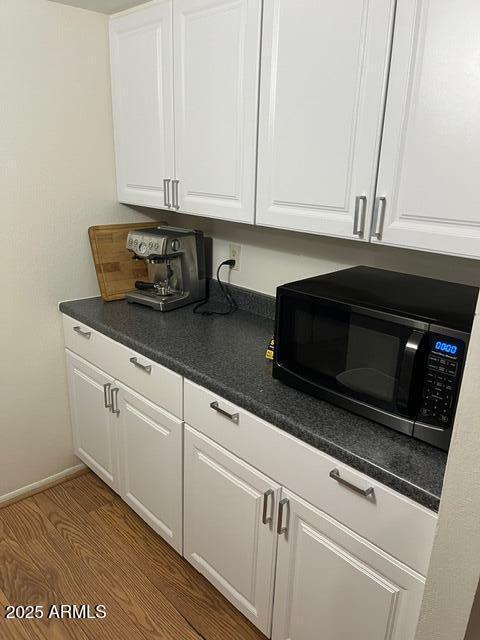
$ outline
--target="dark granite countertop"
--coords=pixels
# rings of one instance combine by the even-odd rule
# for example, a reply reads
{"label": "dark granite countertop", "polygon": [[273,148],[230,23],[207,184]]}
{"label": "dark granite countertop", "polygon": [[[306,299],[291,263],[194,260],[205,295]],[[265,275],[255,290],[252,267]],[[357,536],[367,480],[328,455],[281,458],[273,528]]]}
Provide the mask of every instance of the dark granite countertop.
{"label": "dark granite countertop", "polygon": [[258,315],[243,308],[229,316],[209,316],[193,315],[191,306],[166,313],[156,312],[148,308],[119,301],[106,303],[99,297],[60,303],[62,312],[199,384],[317,448],[433,510],[438,510],[447,457],[444,452],[291,388],[272,378],[270,364],[265,358],[265,351],[273,331],[272,299],[264,295],[255,300],[243,292],[241,307],[248,307],[265,315]]}

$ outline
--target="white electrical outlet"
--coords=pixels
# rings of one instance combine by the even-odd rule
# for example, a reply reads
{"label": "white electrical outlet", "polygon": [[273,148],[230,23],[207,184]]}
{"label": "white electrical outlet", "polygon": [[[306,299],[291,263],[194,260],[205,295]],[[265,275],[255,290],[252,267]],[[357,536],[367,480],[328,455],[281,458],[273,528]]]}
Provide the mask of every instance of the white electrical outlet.
{"label": "white electrical outlet", "polygon": [[241,247],[241,245],[235,244],[234,244],[230,244],[230,253],[229,258],[235,260],[235,266],[231,269],[238,271],[240,270]]}

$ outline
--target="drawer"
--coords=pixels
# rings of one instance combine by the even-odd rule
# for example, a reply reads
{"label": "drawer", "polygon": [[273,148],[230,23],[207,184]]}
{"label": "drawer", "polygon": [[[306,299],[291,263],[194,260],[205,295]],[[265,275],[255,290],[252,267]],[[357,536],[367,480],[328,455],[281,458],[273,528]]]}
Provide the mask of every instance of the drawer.
{"label": "drawer", "polygon": [[101,369],[105,370],[108,363],[108,346],[109,340],[103,335],[84,324],[79,322],[68,316],[63,315],[63,319],[65,346],[70,350]]}
{"label": "drawer", "polygon": [[183,419],[183,391],[182,376],[159,364],[116,342],[110,341],[113,346],[111,353],[112,361],[112,370],[115,378],[180,419]]}
{"label": "drawer", "polygon": [[[436,514],[363,474],[342,463],[218,396],[185,379],[184,384],[184,421],[282,485],[421,574],[426,576],[437,520]],[[374,490],[364,495],[347,486],[343,481],[362,491]]]}
{"label": "drawer", "polygon": [[64,322],[65,344],[67,348],[104,371],[112,377],[126,385],[157,405],[179,418],[183,418],[183,399],[182,376],[158,364],[83,324],[74,320],[68,316],[64,316]]}

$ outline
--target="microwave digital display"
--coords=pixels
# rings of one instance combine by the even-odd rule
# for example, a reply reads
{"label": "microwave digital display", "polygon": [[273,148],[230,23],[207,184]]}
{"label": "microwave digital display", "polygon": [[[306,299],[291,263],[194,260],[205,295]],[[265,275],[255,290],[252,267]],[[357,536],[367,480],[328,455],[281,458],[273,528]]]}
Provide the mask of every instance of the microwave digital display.
{"label": "microwave digital display", "polygon": [[438,339],[435,344],[435,351],[436,351],[454,356],[458,353],[458,345],[451,343],[445,342]]}

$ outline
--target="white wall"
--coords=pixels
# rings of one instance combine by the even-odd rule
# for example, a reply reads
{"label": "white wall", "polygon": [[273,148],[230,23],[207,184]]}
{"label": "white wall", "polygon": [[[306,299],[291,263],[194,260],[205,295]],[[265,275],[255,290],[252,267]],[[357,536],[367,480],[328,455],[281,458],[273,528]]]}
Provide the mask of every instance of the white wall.
{"label": "white wall", "polygon": [[2,278],[0,343],[1,361],[0,386],[0,500],[15,490],[48,477],[76,464],[72,452],[60,320],[57,306],[58,300],[95,295],[98,291],[86,231],[90,225],[139,219],[143,216],[115,203],[113,149],[109,82],[107,24],[106,16],[40,0],[0,0],[0,205]]}
{"label": "white wall", "polygon": [[[480,305],[479,301],[469,346],[445,477],[436,537],[430,562],[422,611],[415,640],[463,640],[467,627],[480,575],[480,398],[479,391],[480,369]],[[479,611],[474,609],[468,639],[478,640]]]}
{"label": "white wall", "polygon": [[444,256],[430,253],[378,246],[360,242],[277,230],[234,223],[230,223],[194,216],[162,212],[162,217],[179,226],[198,228],[213,238],[213,265],[218,265],[221,260],[229,257],[229,242],[241,244],[241,260],[240,271],[232,271],[230,275],[232,284],[274,295],[276,286],[294,280],[361,264],[470,284],[480,285],[480,261]]}

